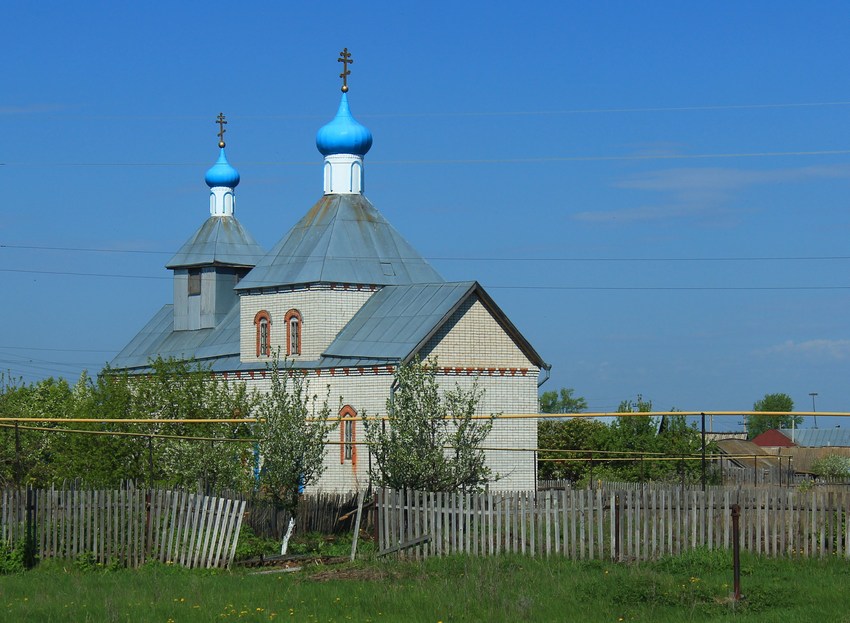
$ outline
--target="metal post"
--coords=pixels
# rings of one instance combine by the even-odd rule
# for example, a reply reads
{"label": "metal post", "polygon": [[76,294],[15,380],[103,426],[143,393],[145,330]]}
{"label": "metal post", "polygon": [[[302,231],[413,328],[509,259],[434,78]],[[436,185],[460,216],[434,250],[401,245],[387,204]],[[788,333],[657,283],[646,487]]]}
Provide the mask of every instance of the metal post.
{"label": "metal post", "polygon": [[739,504],[733,504],[731,508],[733,549],[733,585],[734,589],[733,598],[736,602],[741,600],[740,575],[740,532],[739,528],[740,508]]}
{"label": "metal post", "polygon": [[813,409],[812,407],[814,422],[814,428],[817,429],[818,427],[817,422],[815,402],[815,397],[819,394],[816,392],[810,392],[809,394],[812,398],[812,403]]}
{"label": "metal post", "polygon": [[591,490],[595,490],[595,486],[593,476],[593,453],[591,452],[589,453],[590,457],[590,462],[589,460],[590,467],[589,476],[590,482],[590,486]]}
{"label": "metal post", "polygon": [[704,411],[701,415],[701,442],[702,446],[701,461],[701,483],[702,491],[705,492],[706,488],[706,417]]}
{"label": "metal post", "polygon": [[154,478],[154,473],[153,450],[153,439],[152,435],[148,437],[148,451],[149,473],[149,488],[153,488]]}
{"label": "metal post", "polygon": [[20,488],[22,477],[21,452],[20,437],[19,422],[15,420],[14,432],[15,430],[15,459],[14,482],[16,488]]}

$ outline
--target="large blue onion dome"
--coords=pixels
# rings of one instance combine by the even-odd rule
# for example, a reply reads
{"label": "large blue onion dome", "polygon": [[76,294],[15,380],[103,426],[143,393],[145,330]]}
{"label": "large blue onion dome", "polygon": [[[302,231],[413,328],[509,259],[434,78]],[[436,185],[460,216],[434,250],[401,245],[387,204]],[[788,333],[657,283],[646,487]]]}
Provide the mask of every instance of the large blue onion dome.
{"label": "large blue onion dome", "polygon": [[372,144],[372,134],[367,128],[356,121],[351,114],[346,93],[343,93],[338,111],[334,119],[319,130],[316,139],[316,144],[319,151],[325,156],[337,154],[349,154],[363,156],[368,152]]}
{"label": "large blue onion dome", "polygon": [[239,184],[240,176],[237,170],[229,164],[223,146],[220,150],[220,156],[214,165],[206,172],[205,179],[206,184],[211,188],[216,187],[227,187],[234,188]]}

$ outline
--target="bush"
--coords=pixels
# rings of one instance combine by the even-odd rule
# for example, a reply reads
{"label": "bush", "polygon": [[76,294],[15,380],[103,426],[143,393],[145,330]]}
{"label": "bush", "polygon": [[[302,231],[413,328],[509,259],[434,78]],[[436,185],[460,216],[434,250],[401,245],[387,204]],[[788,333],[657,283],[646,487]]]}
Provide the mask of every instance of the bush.
{"label": "bush", "polygon": [[13,545],[5,541],[0,541],[0,575],[16,573],[20,573],[26,570],[25,559],[25,549],[22,542]]}
{"label": "bush", "polygon": [[850,458],[834,454],[830,454],[813,462],[812,467],[812,472],[819,477],[823,478],[838,479],[845,479],[850,477]]}

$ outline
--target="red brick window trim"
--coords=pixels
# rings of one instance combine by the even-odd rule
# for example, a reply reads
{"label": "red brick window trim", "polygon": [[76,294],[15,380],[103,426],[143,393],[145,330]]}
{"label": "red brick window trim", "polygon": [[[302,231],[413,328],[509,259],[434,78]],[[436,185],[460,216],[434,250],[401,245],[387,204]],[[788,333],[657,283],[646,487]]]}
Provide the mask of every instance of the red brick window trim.
{"label": "red brick window trim", "polygon": [[349,461],[353,466],[356,466],[357,458],[356,435],[356,419],[357,413],[350,405],[346,405],[339,411],[340,423],[340,463],[344,464]]}
{"label": "red brick window trim", "polygon": [[286,336],[286,355],[300,355],[302,351],[302,332],[303,320],[300,312],[296,309],[291,309],[285,314]]}
{"label": "red brick window trim", "polygon": [[269,357],[271,353],[271,320],[269,312],[265,310],[261,310],[255,315],[254,322],[256,330],[256,357]]}

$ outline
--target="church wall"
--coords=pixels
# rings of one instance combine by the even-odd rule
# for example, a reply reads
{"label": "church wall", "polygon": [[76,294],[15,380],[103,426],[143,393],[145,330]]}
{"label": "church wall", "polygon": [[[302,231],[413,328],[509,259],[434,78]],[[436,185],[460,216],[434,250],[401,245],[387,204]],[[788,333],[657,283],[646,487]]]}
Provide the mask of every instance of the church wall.
{"label": "church wall", "polygon": [[439,330],[420,351],[422,359],[436,358],[440,367],[488,367],[528,368],[532,366],[528,359],[478,299],[470,297]]}
{"label": "church wall", "polygon": [[[527,449],[523,451],[503,450],[487,450],[487,464],[493,473],[501,477],[490,485],[492,490],[525,490],[534,488],[536,480],[536,458],[533,450],[537,445],[537,419],[496,419],[493,428],[485,443],[485,447]],[[348,405],[354,408],[359,416],[386,415],[386,403],[394,376],[385,372],[376,374],[369,368],[362,373],[352,368],[347,376],[338,368],[332,377],[326,369],[318,377],[313,370],[308,376],[310,394],[318,394],[320,402],[330,392],[328,400],[332,415],[338,415],[341,405]],[[459,375],[453,374],[439,374],[437,379],[442,389],[449,390],[458,386],[469,391],[476,382],[482,393],[477,415],[532,413],[537,412],[537,394],[536,375],[480,376],[464,373]],[[340,460],[340,426],[330,433],[325,462],[325,472],[320,481],[309,487],[308,491],[353,491],[368,485],[369,457],[365,446],[357,445],[357,459],[352,462]],[[258,377],[246,383],[260,391],[268,391],[271,379]],[[365,431],[361,421],[355,422],[355,442],[365,441]]]}
{"label": "church wall", "polygon": [[285,316],[290,309],[298,309],[302,318],[302,343],[301,354],[288,357],[292,360],[317,360],[342,329],[374,292],[366,290],[344,290],[337,288],[332,290],[328,286],[281,293],[263,294],[243,294],[240,298],[240,335],[241,359],[246,362],[267,361],[268,357],[256,357],[256,328],[254,321],[256,314],[262,310],[269,312],[271,319],[271,348],[273,354],[280,347],[281,359],[287,353]]}

